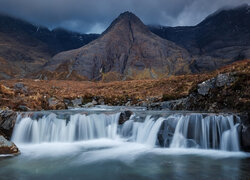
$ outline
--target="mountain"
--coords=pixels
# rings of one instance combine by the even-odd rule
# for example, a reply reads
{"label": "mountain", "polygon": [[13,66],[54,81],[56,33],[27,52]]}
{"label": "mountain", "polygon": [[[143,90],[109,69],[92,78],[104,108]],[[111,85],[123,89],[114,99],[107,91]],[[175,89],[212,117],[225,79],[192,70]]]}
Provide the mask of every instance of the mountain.
{"label": "mountain", "polygon": [[68,63],[68,69],[74,70],[81,75],[86,77],[90,80],[110,79],[115,80],[127,79],[156,78],[167,75],[182,74],[190,73],[189,64],[191,60],[188,53],[185,49],[178,46],[174,43],[161,38],[150,31],[147,26],[144,25],[141,20],[132,13],[126,12],[121,14],[118,18],[114,20],[108,28],[99,38],[80,48],[73,50],[60,53],[55,56],[48,64],[47,68],[53,71],[55,70],[60,71],[59,66],[65,63]]}
{"label": "mountain", "polygon": [[0,79],[21,78],[62,79],[75,80],[99,80],[108,81],[130,79],[144,79],[159,78],[170,75],[192,73],[201,73],[214,70],[238,60],[246,59],[250,59],[250,5],[243,5],[232,9],[222,9],[212,14],[195,26],[181,27],[145,26],[138,17],[129,12],[125,12],[118,17],[103,34],[83,34],[71,32],[61,29],[50,30],[44,27],[33,25],[25,21],[4,15],[0,15]]}
{"label": "mountain", "polygon": [[173,27],[151,26],[150,30],[161,37],[174,42],[179,45],[188,50],[190,54],[194,57],[195,61],[193,62],[191,67],[193,72],[200,72],[213,70],[225,65],[233,62],[239,60],[250,58],[250,5],[244,5],[231,9],[225,9],[219,10],[213,14],[209,16],[204,20],[196,26],[182,27]]}
{"label": "mountain", "polygon": [[4,15],[0,15],[0,79],[6,79],[16,77],[23,77],[26,75],[35,71],[41,70],[51,57],[57,53],[63,51],[77,48],[82,46],[97,38],[100,35],[92,34],[82,34],[70,32],[62,29],[56,29],[51,31],[46,28],[33,25],[25,21]]}

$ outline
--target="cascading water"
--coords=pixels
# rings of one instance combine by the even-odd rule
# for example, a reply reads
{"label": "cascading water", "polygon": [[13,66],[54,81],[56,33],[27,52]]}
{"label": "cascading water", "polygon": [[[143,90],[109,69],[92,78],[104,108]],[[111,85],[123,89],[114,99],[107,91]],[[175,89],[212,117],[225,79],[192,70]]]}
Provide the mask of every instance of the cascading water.
{"label": "cascading water", "polygon": [[84,114],[79,114],[71,115],[69,121],[57,118],[56,114],[51,113],[51,114],[44,116],[40,119],[34,120],[29,117],[22,118],[19,116],[16,123],[13,134],[12,139],[14,142],[21,143],[30,143],[53,142],[70,142],[84,140],[88,140],[100,138],[108,138],[113,139],[117,138],[117,124],[119,117],[119,113],[110,115],[100,114],[93,114],[88,116]]}
{"label": "cascading water", "polygon": [[149,115],[143,117],[136,113],[130,117],[131,118],[122,125],[118,125],[120,113],[98,114],[92,114],[88,115],[77,113],[70,115],[68,119],[60,117],[54,113],[50,113],[42,116],[39,118],[32,118],[27,115],[19,115],[13,133],[12,140],[17,143],[31,143],[54,142],[69,142],[80,141],[104,138],[141,143],[153,146],[158,145],[170,148],[189,148],[212,149],[218,149],[230,151],[239,151],[238,125],[237,118],[235,119],[233,115],[207,115],[196,113],[182,114],[178,113],[174,113],[158,117]]}
{"label": "cascading water", "polygon": [[170,148],[187,148],[189,147],[205,149],[217,149],[235,151],[239,151],[239,144],[238,133],[237,129],[238,125],[237,122],[234,122],[234,116],[232,115],[225,116],[219,115],[211,115],[204,117],[200,114],[193,114],[184,116],[183,115],[177,116],[172,116],[169,118],[175,118],[179,119],[176,126],[173,137],[172,141],[170,144]]}

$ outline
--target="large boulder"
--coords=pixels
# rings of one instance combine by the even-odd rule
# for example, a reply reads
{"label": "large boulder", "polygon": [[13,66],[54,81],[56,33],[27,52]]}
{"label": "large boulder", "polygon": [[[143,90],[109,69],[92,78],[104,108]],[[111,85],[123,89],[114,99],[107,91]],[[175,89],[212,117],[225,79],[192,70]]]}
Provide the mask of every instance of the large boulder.
{"label": "large boulder", "polygon": [[16,121],[17,115],[17,113],[13,111],[9,110],[0,110],[0,133],[4,135],[7,139],[10,139],[12,134],[13,129]]}
{"label": "large boulder", "polygon": [[164,120],[161,126],[157,136],[158,138],[158,144],[162,147],[169,147],[172,141],[174,135],[176,123],[176,119],[172,118],[173,119]]}
{"label": "large boulder", "polygon": [[124,123],[131,118],[129,117],[134,113],[130,111],[123,111],[125,112],[121,112],[119,119],[119,124],[123,124]]}
{"label": "large boulder", "polygon": [[12,142],[7,140],[4,136],[0,135],[0,155],[3,154],[5,154],[18,155],[20,152],[16,145]]}

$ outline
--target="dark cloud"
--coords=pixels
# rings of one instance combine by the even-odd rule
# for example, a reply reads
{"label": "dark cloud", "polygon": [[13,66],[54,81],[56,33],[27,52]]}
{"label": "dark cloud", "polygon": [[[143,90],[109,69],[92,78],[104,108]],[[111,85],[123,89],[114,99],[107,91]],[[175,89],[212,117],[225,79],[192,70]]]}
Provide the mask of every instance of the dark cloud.
{"label": "dark cloud", "polygon": [[0,0],[0,12],[24,19],[36,24],[40,24],[50,28],[61,27],[71,30],[81,32],[95,32],[100,33],[107,27],[116,16],[125,11],[131,11],[141,18],[146,24],[158,24],[170,26],[187,25],[193,25],[198,23],[208,15],[220,8],[227,6],[236,6],[245,3],[249,3],[249,0],[123,0],[125,1],[117,0]]}

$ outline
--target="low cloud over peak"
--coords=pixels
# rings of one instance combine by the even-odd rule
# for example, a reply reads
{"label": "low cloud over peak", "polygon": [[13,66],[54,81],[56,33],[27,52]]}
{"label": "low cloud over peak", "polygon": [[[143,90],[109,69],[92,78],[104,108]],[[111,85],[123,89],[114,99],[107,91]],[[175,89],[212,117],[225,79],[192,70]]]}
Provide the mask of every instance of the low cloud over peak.
{"label": "low cloud over peak", "polygon": [[85,33],[100,33],[107,28],[110,23],[121,13],[125,11],[131,11],[141,18],[145,24],[159,24],[167,26],[194,25],[198,23],[210,14],[223,7],[227,6],[234,7],[245,3],[249,3],[249,0],[185,0],[127,0],[125,1],[115,0],[54,0],[0,0],[0,13],[7,14],[27,20],[35,24],[46,26],[50,28],[61,27],[74,31]]}

